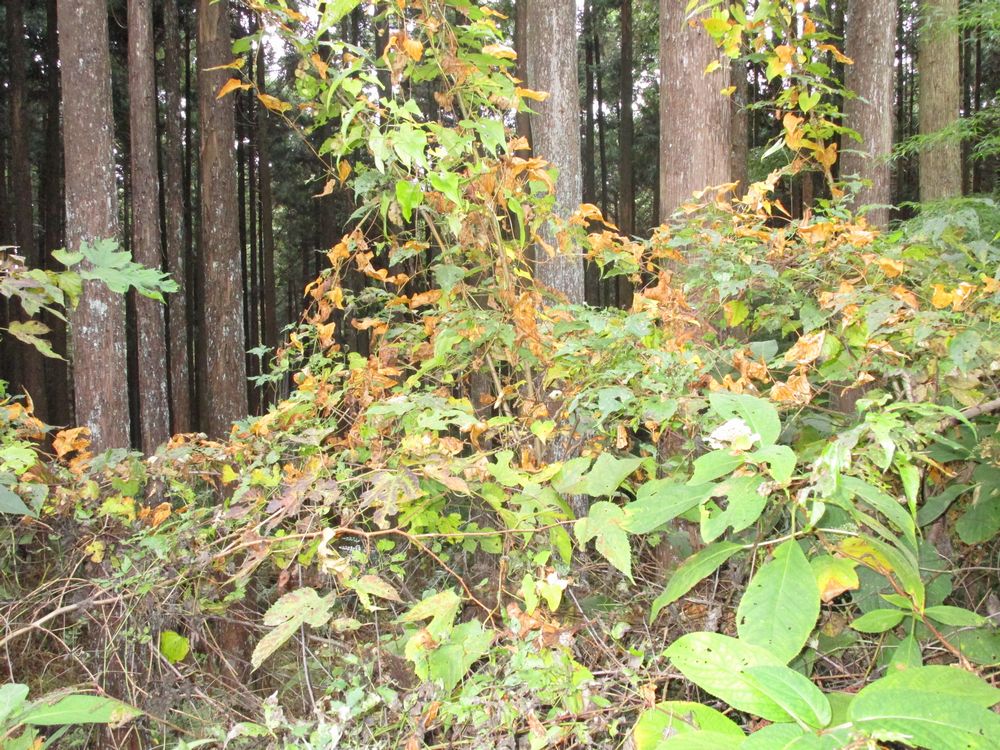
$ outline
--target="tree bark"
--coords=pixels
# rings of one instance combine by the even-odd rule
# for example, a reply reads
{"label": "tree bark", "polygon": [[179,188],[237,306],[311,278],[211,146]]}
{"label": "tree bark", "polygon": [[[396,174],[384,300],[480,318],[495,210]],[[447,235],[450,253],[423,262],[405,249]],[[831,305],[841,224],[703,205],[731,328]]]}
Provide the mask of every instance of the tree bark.
{"label": "tree bark", "polygon": [[[620,190],[618,225],[623,234],[630,237],[635,234],[635,192],[633,162],[633,136],[634,132],[633,113],[633,51],[632,0],[622,0],[620,14],[621,51],[620,70],[619,184]],[[619,307],[625,309],[631,307],[633,290],[629,276],[622,275],[615,278],[616,300]]]}
{"label": "tree bark", "polygon": [[[665,220],[698,189],[731,181],[731,102],[719,92],[730,84],[730,67],[700,24],[692,29],[685,20],[685,4],[680,0],[660,0],[660,218]],[[723,62],[718,71],[705,75],[704,70],[713,61]]]}
{"label": "tree bark", "polygon": [[[159,269],[163,266],[159,213],[160,203],[157,164],[156,94],[151,0],[128,0],[128,41],[130,144],[131,148],[133,253],[137,262],[148,267]],[[136,316],[137,366],[141,447],[149,455],[169,437],[170,425],[167,379],[167,352],[164,310],[160,302],[136,294],[134,300]]]}
{"label": "tree bark", "polygon": [[870,187],[862,188],[856,196],[857,206],[882,204],[886,207],[871,210],[866,214],[870,224],[880,228],[887,228],[890,217],[889,205],[892,201],[892,175],[888,160],[893,144],[894,64],[896,41],[896,0],[851,0],[846,21],[846,53],[855,63],[846,67],[846,87],[857,95],[847,101],[845,107],[845,123],[862,137],[860,142],[842,143],[840,171],[841,177],[855,175],[871,182]]}
{"label": "tree bark", "polygon": [[[111,91],[111,76],[107,24],[107,8],[104,0],[59,0],[58,7],[64,122],[67,246],[73,252],[84,243],[119,238]],[[94,450],[129,446],[129,413],[127,387],[123,380],[127,367],[124,298],[97,281],[85,281],[80,303],[71,316],[76,422],[89,427]]]}
{"label": "tree bark", "polygon": [[[559,170],[556,186],[556,212],[565,218],[577,209],[582,197],[582,177],[579,130],[579,104],[576,39],[576,0],[554,0],[548,3],[529,2],[527,10],[527,67],[529,86],[549,92],[549,98],[534,105],[537,114],[532,116],[533,149],[535,154],[552,162]],[[543,284],[564,295],[571,302],[584,303],[584,268],[582,256],[579,252],[560,252],[551,258],[539,250],[536,262],[536,278]]]}
{"label": "tree bark", "polygon": [[[273,216],[269,138],[269,116],[266,108],[258,106],[257,111],[257,140],[259,165],[258,169],[260,202],[261,244],[262,254],[263,278],[262,298],[264,343],[272,351],[276,350],[278,343],[278,330],[276,312],[276,285],[274,271],[274,249]],[[266,90],[266,57],[263,45],[258,48],[256,73],[258,90],[263,94]]]}
{"label": "tree bark", "polygon": [[235,129],[234,99],[230,97],[217,98],[217,93],[228,77],[227,71],[208,69],[226,64],[231,60],[230,25],[227,0],[198,0],[198,79],[200,128],[201,226],[201,274],[206,292],[202,302],[204,330],[200,333],[205,343],[205,391],[202,397],[202,413],[204,429],[212,438],[227,435],[233,422],[246,416],[248,411],[243,330],[243,309],[234,147]]}
{"label": "tree bark", "polygon": [[[931,135],[957,121],[961,103],[958,32],[955,22],[958,12],[958,0],[929,0],[925,5],[918,40],[919,99],[918,114],[920,135]],[[936,144],[921,151],[919,161],[919,177],[920,199],[926,201],[960,196],[962,188],[961,148],[957,139]]]}
{"label": "tree bark", "polygon": [[[518,78],[524,80],[528,78],[527,67],[528,50],[527,27],[527,18],[528,6],[531,0],[515,0],[515,17],[514,38],[515,50],[517,55],[515,73]],[[530,116],[528,112],[519,111],[516,116],[516,134],[528,140],[530,145],[532,141],[531,135]]]}
{"label": "tree bark", "polygon": [[188,334],[187,293],[187,248],[185,240],[184,159],[183,113],[181,79],[181,46],[179,13],[177,0],[163,0],[164,51],[163,86],[165,93],[165,128],[163,149],[165,250],[167,271],[178,286],[178,291],[167,299],[171,428],[174,433],[184,433],[192,431],[190,367]]}
{"label": "tree bark", "polygon": [[[29,60],[23,16],[23,0],[7,0],[6,23],[10,73],[10,92],[9,96],[11,193],[9,197],[13,205],[15,243],[29,268],[38,268],[42,265],[34,230],[32,170],[29,141],[29,114],[27,108],[27,68]],[[15,355],[21,359],[21,384],[30,395],[34,403],[35,415],[46,422],[48,416],[43,355],[31,345],[23,344],[15,348]]]}

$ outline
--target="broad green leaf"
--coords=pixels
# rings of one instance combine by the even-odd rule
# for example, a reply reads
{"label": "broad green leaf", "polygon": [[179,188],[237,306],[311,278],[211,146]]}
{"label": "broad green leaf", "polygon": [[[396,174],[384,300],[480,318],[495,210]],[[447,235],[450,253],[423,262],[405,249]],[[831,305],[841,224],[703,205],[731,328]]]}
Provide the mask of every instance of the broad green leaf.
{"label": "broad green leaf", "polygon": [[492,642],[494,634],[493,630],[483,628],[482,623],[476,619],[456,626],[451,632],[447,642],[430,652],[427,658],[429,679],[441,681],[446,691],[451,692],[468,672],[472,665],[487,653]]}
{"label": "broad green leaf", "polygon": [[788,540],[774,550],[774,558],[761,567],[750,582],[737,609],[737,630],[741,639],[764,648],[786,663],[799,653],[814,628],[819,615],[820,593],[808,561],[795,540]]}
{"label": "broad green leaf", "polygon": [[705,691],[722,700],[734,708],[773,721],[789,721],[789,716],[781,707],[752,684],[743,672],[746,668],[754,666],[782,666],[778,658],[767,650],[728,636],[707,632],[695,632],[683,636],[670,645],[665,653],[675,667],[689,680]]}
{"label": "broad green leaf", "polygon": [[703,732],[710,732],[743,741],[744,733],[734,721],[715,709],[698,703],[686,701],[666,701],[642,712],[632,730],[632,739],[635,750],[657,750],[662,747],[674,747],[665,743],[665,738]]}
{"label": "broad green leaf", "polygon": [[40,353],[47,357],[55,359],[63,359],[51,347],[50,343],[43,337],[50,332],[49,327],[37,320],[29,320],[25,321],[11,321],[7,327],[7,332],[24,343],[35,348]]}
{"label": "broad green leaf", "polygon": [[425,132],[404,122],[392,136],[392,147],[400,159],[406,167],[419,166],[426,166],[425,150],[427,145],[427,140]]}
{"label": "broad green leaf", "polygon": [[784,485],[790,483],[797,461],[796,453],[789,447],[785,445],[768,445],[748,455],[748,459],[756,463],[764,463],[768,465],[771,476],[780,484]]}
{"label": "broad green leaf", "polygon": [[8,683],[0,686],[0,728],[4,725],[8,717],[21,709],[28,695],[29,689],[26,685],[15,683]]}
{"label": "broad green leaf", "polygon": [[701,533],[703,540],[707,543],[714,541],[730,527],[736,533],[752,525],[760,516],[767,504],[767,498],[759,491],[764,483],[763,477],[752,475],[730,477],[716,486],[711,493],[712,498],[723,496],[725,500],[722,507],[712,499],[708,499],[701,507]]}
{"label": "broad green leaf", "polygon": [[273,628],[258,643],[251,655],[251,664],[255,670],[287,641],[306,623],[314,627],[320,627],[329,622],[335,596],[332,592],[321,598],[313,588],[305,587],[288,593],[279,598],[264,614],[263,623]]}
{"label": "broad green leaf", "polygon": [[664,590],[653,603],[649,620],[654,619],[662,609],[677,600],[684,595],[700,581],[715,571],[738,551],[742,549],[742,545],[731,542],[722,541],[709,545],[685,561],[673,574]]}
{"label": "broad green leaf", "polygon": [[860,498],[873,509],[885,517],[904,534],[912,549],[916,549],[915,521],[908,511],[897,501],[880,490],[858,478],[845,475],[842,479],[842,485],[845,490]]}
{"label": "broad green leaf", "polygon": [[607,497],[613,495],[625,479],[635,471],[641,463],[642,459],[636,458],[618,458],[606,453],[601,453],[598,457],[591,468],[581,479],[571,492],[573,494],[579,493],[588,495],[592,497]]}
{"label": "broad green leaf", "polygon": [[625,519],[622,527],[630,533],[637,534],[648,533],[695,507],[704,497],[709,488],[705,485],[697,486],[687,486],[665,479],[647,481],[638,488],[635,501],[624,505]]}
{"label": "broad green leaf", "polygon": [[413,209],[420,205],[423,201],[423,191],[418,184],[409,180],[400,180],[396,182],[395,190],[395,194],[401,210],[404,220],[409,221],[412,219]]}
{"label": "broad green leaf", "polygon": [[27,515],[34,516],[35,514],[23,501],[17,494],[5,486],[0,485],[0,513],[16,515]]}
{"label": "broad green leaf", "polygon": [[727,450],[714,450],[695,459],[693,466],[693,474],[687,485],[697,486],[731,474],[746,462],[746,456],[741,453],[733,453]]}
{"label": "broad green leaf", "polygon": [[89,724],[120,723],[140,715],[141,711],[117,700],[105,697],[90,695],[70,695],[54,701],[44,698],[34,703],[18,720],[21,723],[39,726],[55,726],[69,724]]}
{"label": "broad green leaf", "polygon": [[709,402],[713,410],[721,417],[725,419],[736,417],[743,419],[753,432],[760,436],[762,447],[776,443],[781,431],[780,419],[776,408],[767,400],[744,394],[737,394],[721,391],[709,393]]}
{"label": "broad green leaf", "polygon": [[846,591],[857,589],[860,584],[856,569],[857,563],[851,560],[829,555],[820,555],[810,559],[810,565],[816,578],[822,602],[829,602]]}
{"label": "broad green leaf", "polygon": [[849,626],[860,632],[871,633],[881,633],[896,627],[900,624],[907,613],[898,609],[874,609],[851,622]]}
{"label": "broad green leaf", "polygon": [[662,740],[660,744],[656,746],[657,750],[740,750],[745,740],[744,736],[737,737],[732,735],[711,731],[700,731],[672,736]]}
{"label": "broad green leaf", "polygon": [[625,516],[624,511],[618,506],[606,501],[601,501],[592,505],[587,516],[576,521],[574,531],[578,540],[582,545],[594,538],[597,551],[615,567],[631,579],[631,551],[627,533],[622,529]]}
{"label": "broad green leaf", "polygon": [[988,622],[987,618],[967,609],[945,605],[927,607],[924,611],[925,615],[935,621],[950,626],[980,626]]}
{"label": "broad green leaf", "polygon": [[164,656],[171,664],[175,664],[184,660],[189,652],[190,646],[189,639],[172,630],[165,630],[160,632],[159,647],[161,652]]}
{"label": "broad green leaf", "polygon": [[978,676],[956,666],[929,665],[891,673],[866,687],[889,690],[903,689],[920,691],[958,698],[984,708],[989,708],[1000,702],[1000,688],[994,687]]}
{"label": "broad green leaf", "polygon": [[362,604],[368,610],[374,609],[369,597],[373,596],[390,601],[400,602],[402,601],[397,591],[392,585],[375,575],[368,574],[350,582],[350,587],[358,594]]}
{"label": "broad green leaf", "polygon": [[919,641],[914,637],[912,633],[908,633],[894,648],[887,670],[889,672],[893,672],[922,666],[923,661],[922,657],[922,653]]}
{"label": "broad green leaf", "polygon": [[429,180],[433,188],[441,193],[458,206],[462,203],[461,195],[459,191],[459,184],[460,180],[459,175],[451,172],[435,172],[429,174]]}
{"label": "broad green leaf", "polygon": [[966,544],[971,545],[980,544],[990,540],[1000,532],[1000,492],[988,493],[981,489],[980,495],[959,520],[955,523],[955,529],[960,539]]}
{"label": "broad green leaf", "polygon": [[769,697],[797,722],[815,729],[821,729],[830,723],[832,716],[830,704],[825,696],[807,677],[785,666],[758,666],[745,668],[743,675],[761,692]]}
{"label": "broad green leaf", "polygon": [[461,599],[451,588],[431,595],[424,599],[398,618],[398,622],[409,623],[431,618],[431,622],[428,626],[428,631],[437,638],[442,638],[449,631],[461,605]]}
{"label": "broad green leaf", "polygon": [[[919,690],[902,686],[886,686],[881,680],[863,689],[850,705],[849,717],[854,726],[878,738],[905,739],[906,744],[931,750],[995,750],[1000,744],[1000,716],[970,701],[933,690]],[[920,669],[895,672],[891,677],[904,676]]]}
{"label": "broad green leaf", "polygon": [[324,27],[328,28],[337,23],[356,8],[361,2],[361,0],[327,0],[321,7],[323,11],[322,19],[322,23]]}
{"label": "broad green leaf", "polygon": [[739,750],[784,750],[789,747],[791,743],[807,734],[801,726],[793,722],[785,722],[771,724],[761,728],[749,735],[749,736]]}

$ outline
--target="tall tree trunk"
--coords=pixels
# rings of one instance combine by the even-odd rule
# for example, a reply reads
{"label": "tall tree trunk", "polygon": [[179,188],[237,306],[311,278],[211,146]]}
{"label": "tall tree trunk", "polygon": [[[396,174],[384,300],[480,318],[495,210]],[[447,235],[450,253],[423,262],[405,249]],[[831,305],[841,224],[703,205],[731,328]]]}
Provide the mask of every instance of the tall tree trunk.
{"label": "tall tree trunk", "polygon": [[[929,0],[923,6],[923,17],[918,38],[919,98],[919,131],[921,135],[931,135],[951,125],[958,119],[961,100],[958,31],[955,23],[958,12],[958,0]],[[919,166],[920,200],[925,201],[959,196],[962,188],[961,151],[960,143],[955,139],[937,144],[920,151]]]}
{"label": "tall tree trunk", "polygon": [[[535,105],[532,126],[534,152],[558,166],[559,172],[556,188],[556,211],[565,218],[577,209],[582,197],[582,178],[579,131],[579,103],[576,40],[576,0],[554,0],[549,3],[529,2],[527,12],[528,79],[531,86],[548,92],[550,97]],[[584,268],[582,255],[575,253],[560,253],[550,259],[540,251],[536,260],[536,276],[540,282],[563,294],[572,302],[584,303]]]}
{"label": "tall tree trunk", "polygon": [[181,47],[179,14],[177,0],[163,0],[164,49],[163,86],[165,93],[165,127],[163,153],[164,183],[164,214],[166,263],[167,271],[178,285],[178,291],[168,298],[168,334],[171,428],[174,433],[186,433],[192,431],[190,367],[188,332],[187,268],[188,251],[185,239],[184,157],[183,118],[181,79]]}
{"label": "tall tree trunk", "polygon": [[595,72],[596,102],[596,119],[600,172],[599,178],[600,182],[601,206],[602,213],[606,218],[609,214],[608,174],[606,133],[607,129],[604,113],[603,78],[601,62],[601,42],[596,23],[592,23],[592,38]]}
{"label": "tall tree trunk", "polygon": [[854,64],[846,67],[846,87],[857,95],[846,101],[845,124],[859,134],[861,142],[842,142],[840,176],[857,175],[872,183],[858,192],[856,202],[859,206],[881,204],[886,206],[869,211],[867,218],[875,227],[886,228],[890,218],[888,204],[892,203],[892,176],[888,160],[893,144],[894,63],[896,42],[896,0],[851,0],[846,21],[846,54],[854,60]]}
{"label": "tall tree trunk", "polygon": [[748,186],[749,120],[747,107],[748,99],[748,81],[746,64],[740,60],[735,60],[731,62],[732,74],[732,83],[734,90],[731,100],[731,153],[730,180],[740,183],[736,191],[741,195],[745,193]]}
{"label": "tall tree trunk", "polygon": [[596,204],[595,175],[595,129],[594,104],[595,94],[593,36],[592,31],[593,17],[592,0],[586,0],[583,13],[584,59],[584,78],[585,82],[583,95],[585,117],[584,123],[582,165],[583,175],[582,189],[583,201]]}
{"label": "tall tree trunk", "polygon": [[[110,64],[106,4],[103,0],[59,0],[58,7],[64,122],[67,247],[74,252],[82,244],[102,240],[119,240],[117,188],[115,174]],[[127,385],[122,381],[127,368],[124,298],[97,281],[85,281],[79,306],[71,314],[76,421],[90,429],[94,450],[129,446],[129,415]]]}
{"label": "tall tree trunk", "polygon": [[[137,262],[148,267],[159,269],[163,266],[159,213],[160,205],[157,166],[156,94],[151,0],[128,0],[128,40],[129,104],[132,189],[133,254]],[[135,294],[138,385],[141,447],[149,455],[169,437],[170,424],[167,379],[167,348],[163,305],[157,301]]]}
{"label": "tall tree trunk", "polygon": [[[515,17],[514,38],[515,50],[517,55],[515,73],[518,78],[524,80],[528,77],[527,68],[528,50],[527,23],[528,7],[531,0],[515,0]],[[532,143],[529,112],[519,111],[516,116],[516,134]]]}
{"label": "tall tree trunk", "polygon": [[228,63],[231,58],[229,0],[199,0],[198,19],[198,80],[200,128],[201,226],[201,274],[206,292],[202,302],[205,350],[205,392],[202,396],[203,425],[210,436],[217,437],[227,435],[233,422],[246,416],[248,411],[243,330],[242,280],[236,199],[234,139],[235,135],[234,101],[232,97],[217,98],[217,93],[228,77],[226,70],[209,70]]}
{"label": "tall tree trunk", "polygon": [[[15,241],[29,268],[38,268],[41,264],[34,229],[32,172],[29,141],[29,114],[27,108],[27,67],[29,61],[23,15],[23,0],[8,0],[6,14],[7,41],[10,64],[10,94],[9,99],[11,160],[11,193],[9,197],[13,204]],[[15,356],[19,356],[22,362],[20,371],[21,383],[31,396],[34,403],[36,416],[45,421],[48,417],[43,356],[32,346],[22,345],[17,347]]]}
{"label": "tall tree trunk", "polygon": [[700,25],[692,29],[686,22],[684,4],[678,0],[660,0],[660,217],[665,221],[695,191],[708,186],[729,182],[731,178],[731,122],[732,112],[730,100],[719,92],[730,84],[730,66],[724,63],[717,72],[705,74],[705,69],[711,62],[721,60],[720,53],[707,33]]}
{"label": "tall tree trunk", "polygon": [[[633,117],[633,53],[632,0],[622,0],[620,14],[621,51],[620,74],[619,181],[620,189],[618,225],[622,233],[630,237],[635,234],[635,192],[633,162],[633,134],[634,130]],[[632,285],[628,276],[616,276],[616,298],[618,306],[622,308],[630,308],[632,301]]]}
{"label": "tall tree trunk", "polygon": [[[257,145],[258,143],[261,240],[263,275],[263,288],[262,295],[264,343],[272,352],[276,350],[278,343],[278,330],[276,312],[276,291],[275,270],[272,196],[269,139],[269,116],[266,108],[258,106],[257,111]],[[256,73],[258,90],[263,94],[266,90],[266,57],[264,48],[262,44],[258,49]]]}
{"label": "tall tree trunk", "polygon": [[[46,0],[46,38],[45,53],[46,87],[45,145],[39,189],[46,199],[42,203],[42,247],[44,265],[57,270],[63,268],[48,253],[65,245],[62,126],[61,121],[61,100],[56,0]],[[50,360],[45,369],[49,421],[53,424],[63,426],[71,423],[71,387],[66,360]],[[51,342],[54,350],[62,356],[67,356],[67,327],[64,321],[49,314],[44,320],[51,330]]]}

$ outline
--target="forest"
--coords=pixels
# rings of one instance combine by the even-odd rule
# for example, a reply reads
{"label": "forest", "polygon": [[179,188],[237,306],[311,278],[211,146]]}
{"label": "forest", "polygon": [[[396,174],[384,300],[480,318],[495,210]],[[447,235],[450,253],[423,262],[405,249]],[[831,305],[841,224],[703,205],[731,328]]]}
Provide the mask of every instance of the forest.
{"label": "forest", "polygon": [[995,0],[16,0],[0,6],[0,488],[0,749],[244,749],[997,750],[1000,733],[1000,2]]}

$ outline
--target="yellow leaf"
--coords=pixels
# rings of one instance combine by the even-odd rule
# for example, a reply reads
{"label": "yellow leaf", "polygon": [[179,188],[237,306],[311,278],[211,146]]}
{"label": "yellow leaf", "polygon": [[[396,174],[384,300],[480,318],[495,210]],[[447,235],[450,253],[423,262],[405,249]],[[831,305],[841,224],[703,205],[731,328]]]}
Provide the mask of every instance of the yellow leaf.
{"label": "yellow leaf", "polygon": [[736,86],[730,86],[720,90],[720,94],[727,97],[731,97],[736,90]]}
{"label": "yellow leaf", "polygon": [[942,284],[935,284],[931,302],[932,306],[938,309],[942,309],[951,305],[954,299],[953,293],[946,291]]}
{"label": "yellow leaf", "polygon": [[976,285],[966,282],[961,282],[952,294],[953,298],[952,305],[953,310],[958,311],[962,310],[966,304],[969,298],[977,289]]}
{"label": "yellow leaf", "polygon": [[503,59],[516,60],[517,55],[514,49],[506,45],[498,44],[491,44],[483,47],[482,52],[487,55]]}
{"label": "yellow leaf", "polygon": [[246,65],[246,60],[241,57],[235,59],[230,63],[204,69],[207,71],[212,71],[230,69],[240,70]]}
{"label": "yellow leaf", "polygon": [[90,443],[89,437],[90,433],[89,429],[85,427],[78,427],[60,431],[53,440],[53,449],[55,450],[57,457],[62,458],[69,453],[76,451],[84,451],[89,447]]}
{"label": "yellow leaf", "polygon": [[845,55],[833,45],[829,44],[820,44],[817,49],[821,51],[830,52],[838,62],[845,64],[851,65],[853,64],[853,60]]}
{"label": "yellow leaf", "polygon": [[282,113],[292,108],[292,105],[268,94],[258,94],[258,98],[265,107],[270,110],[275,112]]}
{"label": "yellow leaf", "polygon": [[803,365],[812,363],[819,358],[825,338],[825,331],[820,331],[801,336],[795,344],[785,353],[784,358],[786,362]]}
{"label": "yellow leaf", "polygon": [[222,468],[221,477],[222,484],[229,484],[237,480],[239,476],[229,464],[225,464]]}
{"label": "yellow leaf", "polygon": [[349,162],[345,160],[341,160],[338,165],[338,177],[342,185],[353,170]]}
{"label": "yellow leaf", "polygon": [[855,568],[858,562],[830,555],[821,555],[812,559],[810,563],[818,585],[822,601],[828,603],[846,591],[858,589],[861,585]]}
{"label": "yellow leaf", "polygon": [[918,309],[918,303],[916,295],[911,291],[900,285],[897,285],[890,290],[891,294],[908,306],[914,309]]}
{"label": "yellow leaf", "polygon": [[327,63],[322,59],[320,55],[314,53],[310,58],[311,61],[322,79],[326,81],[327,73],[329,67]]}
{"label": "yellow leaf", "polygon": [[217,99],[221,99],[233,91],[238,90],[245,90],[250,88],[250,84],[244,83],[239,79],[235,78],[229,78],[226,82],[220,89],[217,95]]}
{"label": "yellow leaf", "polygon": [[717,59],[711,61],[705,68],[703,72],[703,76],[709,74],[717,70],[721,67],[721,62]]}
{"label": "yellow leaf", "polygon": [[900,261],[891,258],[879,257],[876,262],[888,278],[895,278],[901,274],[905,269],[905,265]]}
{"label": "yellow leaf", "polygon": [[993,294],[1000,291],[1000,280],[981,274],[980,279],[983,283],[984,287],[984,291],[988,294]]}
{"label": "yellow leaf", "polygon": [[403,40],[403,47],[404,51],[410,59],[416,62],[421,59],[424,51],[422,43],[418,40],[408,37]]}
{"label": "yellow leaf", "polygon": [[326,182],[324,188],[322,192],[313,196],[314,197],[323,197],[332,194],[333,190],[335,186],[335,181],[331,179]]}
{"label": "yellow leaf", "polygon": [[540,102],[546,100],[549,96],[548,92],[534,90],[517,86],[519,87],[515,87],[515,94],[522,98]]}

